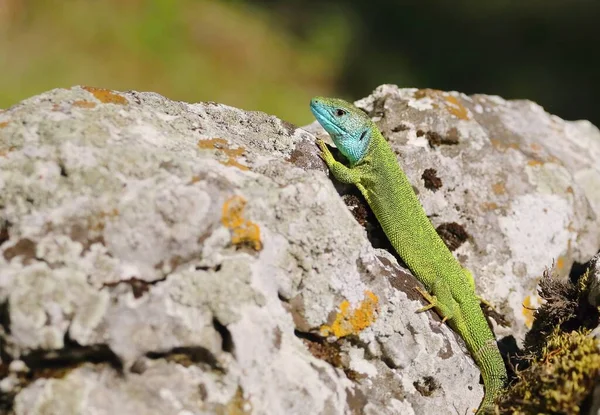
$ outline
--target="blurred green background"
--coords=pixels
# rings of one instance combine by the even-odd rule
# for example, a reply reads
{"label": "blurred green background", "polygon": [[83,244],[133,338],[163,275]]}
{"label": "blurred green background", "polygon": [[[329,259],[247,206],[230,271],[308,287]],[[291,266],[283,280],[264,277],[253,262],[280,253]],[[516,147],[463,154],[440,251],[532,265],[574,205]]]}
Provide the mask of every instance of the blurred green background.
{"label": "blurred green background", "polygon": [[48,89],[79,84],[123,90],[155,91],[172,99],[193,102],[211,100],[251,110],[261,110],[300,125],[312,121],[307,102],[314,95],[333,95],[354,99],[368,95],[378,84],[393,83],[405,87],[423,87],[533,99],[549,111],[567,119],[588,119],[600,125],[600,27],[600,1],[596,0],[441,0],[437,1],[329,0],[314,2],[295,0],[170,0],[0,0],[0,109]]}

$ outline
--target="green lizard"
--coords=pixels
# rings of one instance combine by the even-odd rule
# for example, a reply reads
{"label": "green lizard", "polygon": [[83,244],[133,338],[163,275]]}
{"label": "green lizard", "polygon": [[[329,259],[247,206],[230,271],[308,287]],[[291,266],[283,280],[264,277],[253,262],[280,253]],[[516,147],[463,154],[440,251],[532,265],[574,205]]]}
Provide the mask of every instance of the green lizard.
{"label": "green lizard", "polygon": [[475,295],[475,284],[472,276],[458,262],[434,229],[391,148],[373,121],[361,110],[341,99],[317,97],[311,100],[311,110],[320,124],[329,134],[339,150],[349,161],[349,167],[336,161],[328,148],[322,140],[318,141],[322,157],[335,178],[341,182],[356,185],[367,201],[393,247],[427,291],[419,290],[430,304],[417,311],[434,308],[464,340],[475,361],[480,368],[484,382],[485,394],[476,414],[483,414],[493,410],[495,398],[502,392],[507,375],[505,367],[494,337],[481,310],[479,298]]}

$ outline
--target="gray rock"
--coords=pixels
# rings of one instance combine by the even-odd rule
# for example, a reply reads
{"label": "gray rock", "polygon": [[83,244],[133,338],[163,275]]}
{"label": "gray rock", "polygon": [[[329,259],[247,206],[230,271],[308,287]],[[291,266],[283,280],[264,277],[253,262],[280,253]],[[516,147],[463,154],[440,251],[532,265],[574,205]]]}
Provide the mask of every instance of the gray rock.
{"label": "gray rock", "polygon": [[[418,282],[384,249],[375,249],[353,214],[361,219],[360,202],[352,213],[343,203],[318,156],[313,135],[269,115],[209,103],[191,104],[170,101],[156,94],[76,87],[49,91],[0,113],[0,286],[2,355],[16,363],[0,389],[15,400],[5,403],[16,414],[94,414],[98,413],[197,414],[392,414],[464,412],[477,406],[482,396],[478,370],[459,339],[434,313],[414,313],[423,303],[414,290]],[[521,337],[525,330],[522,303],[535,294],[536,275],[554,260],[566,271],[572,262],[586,260],[598,246],[600,133],[587,122],[566,123],[528,102],[508,102],[499,98],[399,89],[385,85],[359,104],[378,117],[383,131],[390,140],[435,225],[458,223],[440,228],[456,246],[457,258],[476,275],[479,292],[498,306],[513,326],[496,331]],[[432,166],[443,184],[435,191],[426,188],[420,175]],[[378,238],[370,223],[369,234]]]}

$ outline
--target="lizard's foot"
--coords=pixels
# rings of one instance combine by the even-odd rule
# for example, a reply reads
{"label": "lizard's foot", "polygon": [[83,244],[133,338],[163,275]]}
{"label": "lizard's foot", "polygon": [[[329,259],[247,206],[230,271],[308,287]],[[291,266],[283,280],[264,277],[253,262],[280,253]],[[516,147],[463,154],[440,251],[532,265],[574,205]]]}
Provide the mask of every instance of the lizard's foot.
{"label": "lizard's foot", "polygon": [[423,312],[431,309],[439,305],[438,302],[437,298],[435,296],[430,294],[426,291],[419,287],[415,287],[415,290],[421,294],[429,304],[417,310],[417,312]]}
{"label": "lizard's foot", "polygon": [[449,309],[439,302],[439,301],[435,295],[432,295],[428,292],[424,290],[419,287],[415,287],[415,290],[421,294],[429,304],[417,310],[416,312],[423,312],[435,308],[442,319],[441,324],[445,323],[451,316]]}
{"label": "lizard's foot", "polygon": [[[463,271],[466,276],[469,283],[469,284],[473,290],[474,293],[475,291],[475,283],[474,278],[472,274],[467,268],[463,268]],[[487,307],[492,311],[496,313],[498,312],[496,310],[490,302],[481,297],[477,295],[476,296],[479,302]]]}
{"label": "lizard's foot", "polygon": [[327,146],[324,141],[319,139],[317,143],[321,151],[319,155],[330,168],[335,163],[335,159]]}
{"label": "lizard's foot", "polygon": [[477,296],[477,298],[481,304],[482,304],[495,311],[496,311],[494,307],[490,302],[479,296]]}
{"label": "lizard's foot", "polygon": [[317,140],[317,143],[321,151],[320,150],[319,156],[323,159],[331,173],[339,182],[350,184],[356,184],[360,182],[360,171],[348,167],[336,160],[327,146],[322,140]]}

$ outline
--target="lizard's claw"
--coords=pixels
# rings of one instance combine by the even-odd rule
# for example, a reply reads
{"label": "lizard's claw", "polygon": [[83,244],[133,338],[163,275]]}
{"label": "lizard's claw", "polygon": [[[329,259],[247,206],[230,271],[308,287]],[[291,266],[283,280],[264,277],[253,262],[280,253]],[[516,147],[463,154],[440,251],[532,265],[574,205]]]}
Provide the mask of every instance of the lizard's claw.
{"label": "lizard's claw", "polygon": [[419,287],[415,287],[415,290],[421,294],[429,304],[417,310],[417,312],[421,312],[429,310],[435,308],[437,313],[442,319],[440,325],[445,323],[448,319],[452,318],[452,315],[450,309],[440,302],[436,296],[431,294],[425,290]]}
{"label": "lizard's claw", "polygon": [[415,290],[420,293],[429,304],[417,310],[417,312],[421,312],[426,311],[437,306],[438,304],[437,298],[419,287],[415,287]]}
{"label": "lizard's claw", "polygon": [[320,149],[319,155],[329,167],[330,166],[334,163],[335,160],[331,152],[327,146],[324,141],[319,139],[317,143]]}
{"label": "lizard's claw", "polygon": [[496,310],[492,304],[492,303],[480,296],[477,296],[478,299],[480,303],[486,306],[491,309],[491,310],[496,311]]}

